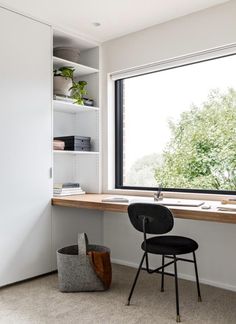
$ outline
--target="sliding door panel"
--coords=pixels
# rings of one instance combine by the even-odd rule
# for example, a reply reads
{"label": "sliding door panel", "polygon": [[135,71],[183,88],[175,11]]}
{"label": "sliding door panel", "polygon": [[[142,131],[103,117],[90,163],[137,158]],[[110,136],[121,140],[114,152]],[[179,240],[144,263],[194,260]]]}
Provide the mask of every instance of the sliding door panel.
{"label": "sliding door panel", "polygon": [[51,28],[48,26],[13,12],[0,8],[0,139],[0,286],[38,275],[51,270],[51,211],[50,202],[52,183],[50,176],[50,168],[52,164],[51,141],[51,114]]}

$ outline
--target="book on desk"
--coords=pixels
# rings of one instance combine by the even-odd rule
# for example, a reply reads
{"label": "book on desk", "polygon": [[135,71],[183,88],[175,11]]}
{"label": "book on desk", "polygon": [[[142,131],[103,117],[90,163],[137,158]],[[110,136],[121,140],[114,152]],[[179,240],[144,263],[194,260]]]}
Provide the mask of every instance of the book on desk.
{"label": "book on desk", "polygon": [[53,189],[53,195],[56,197],[66,196],[75,195],[80,195],[85,194],[85,193],[84,189],[83,191],[79,183],[75,182],[76,183],[71,182],[67,183],[64,183],[54,184]]}

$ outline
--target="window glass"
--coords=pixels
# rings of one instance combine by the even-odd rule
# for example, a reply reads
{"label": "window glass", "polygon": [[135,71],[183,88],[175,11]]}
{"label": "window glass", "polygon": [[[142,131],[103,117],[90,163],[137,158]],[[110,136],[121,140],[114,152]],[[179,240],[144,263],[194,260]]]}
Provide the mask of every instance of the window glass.
{"label": "window glass", "polygon": [[116,96],[116,104],[117,114],[121,117],[117,120],[116,145],[118,146],[116,160],[116,187],[160,187],[172,189],[203,191],[236,191],[236,54],[219,58],[182,66],[143,75],[128,78],[116,81],[116,87],[120,88]]}

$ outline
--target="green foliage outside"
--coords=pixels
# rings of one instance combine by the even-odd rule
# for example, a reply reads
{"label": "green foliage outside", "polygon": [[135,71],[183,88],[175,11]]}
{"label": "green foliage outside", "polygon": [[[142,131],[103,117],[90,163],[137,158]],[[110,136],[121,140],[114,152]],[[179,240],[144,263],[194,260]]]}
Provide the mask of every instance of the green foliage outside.
{"label": "green foliage outside", "polygon": [[127,173],[124,183],[128,185],[136,186],[155,187],[157,186],[156,180],[155,180],[154,176],[156,168],[160,165],[161,157],[160,155],[154,153],[154,154],[144,156],[136,161],[135,162]]}
{"label": "green foliage outside", "polygon": [[236,91],[230,88],[227,93],[223,94],[215,90],[211,92],[207,100],[200,107],[192,106],[190,110],[184,112],[180,115],[180,119],[177,123],[169,122],[171,133],[171,138],[163,153],[161,165],[157,166],[155,170],[155,178],[157,183],[161,183],[164,188],[185,188],[198,189],[221,190],[236,190]]}

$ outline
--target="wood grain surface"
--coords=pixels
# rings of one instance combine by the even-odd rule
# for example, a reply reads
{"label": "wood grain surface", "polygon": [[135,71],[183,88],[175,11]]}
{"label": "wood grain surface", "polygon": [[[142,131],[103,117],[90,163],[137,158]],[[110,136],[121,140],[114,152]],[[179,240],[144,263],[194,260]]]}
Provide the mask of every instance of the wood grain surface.
{"label": "wood grain surface", "polygon": [[[113,212],[127,212],[128,203],[104,202],[101,200],[108,197],[112,195],[104,194],[87,194],[83,195],[77,195],[73,196],[61,197],[52,198],[52,205],[57,206],[76,208],[94,209],[99,210]],[[197,220],[218,222],[225,223],[236,223],[236,212],[225,211],[221,211],[217,210],[217,206],[221,206],[221,202],[213,201],[207,201],[206,203],[211,206],[211,209],[205,210],[200,207],[188,207],[170,206],[169,209],[173,212],[174,217],[178,218],[187,219]],[[134,198],[133,196],[125,196],[128,198]],[[138,196],[134,199],[138,200]]]}

